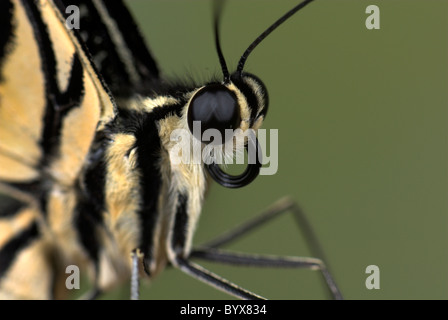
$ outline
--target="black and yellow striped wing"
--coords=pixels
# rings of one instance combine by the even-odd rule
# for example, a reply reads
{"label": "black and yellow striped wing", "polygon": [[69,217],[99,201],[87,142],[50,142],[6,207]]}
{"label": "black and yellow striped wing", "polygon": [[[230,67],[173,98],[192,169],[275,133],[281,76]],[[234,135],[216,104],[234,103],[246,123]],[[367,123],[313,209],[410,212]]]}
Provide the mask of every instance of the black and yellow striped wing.
{"label": "black and yellow striped wing", "polygon": [[88,0],[78,0],[74,1],[65,0],[56,2],[61,13],[71,6],[79,7],[80,13],[79,30],[73,33],[78,37],[78,41],[84,45],[84,49],[90,53],[92,60],[98,71],[104,79],[115,98],[128,98],[138,94],[147,94],[150,89],[160,81],[158,68],[135,23],[127,8],[122,1]]}
{"label": "black and yellow striped wing", "polygon": [[[95,156],[91,151],[98,147],[95,143],[108,123],[116,117],[116,104],[112,94],[119,100],[140,92],[158,79],[158,69],[149,52],[144,45],[134,23],[121,1],[115,1],[106,7],[103,1],[59,1],[1,0],[0,5],[0,119],[0,298],[51,298],[57,295],[56,281],[58,266],[68,264],[73,257],[86,260],[97,253],[90,240],[93,222],[77,213],[83,188],[80,184],[79,177],[85,169],[85,164],[95,162]],[[66,8],[74,3],[80,10],[80,30],[71,29],[66,26]],[[102,178],[94,177],[92,183]]]}

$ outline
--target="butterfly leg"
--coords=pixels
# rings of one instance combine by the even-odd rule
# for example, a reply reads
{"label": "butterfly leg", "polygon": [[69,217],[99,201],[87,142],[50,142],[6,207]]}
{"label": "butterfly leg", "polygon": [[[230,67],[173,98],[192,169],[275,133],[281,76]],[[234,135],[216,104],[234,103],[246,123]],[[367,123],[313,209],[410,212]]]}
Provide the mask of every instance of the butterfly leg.
{"label": "butterfly leg", "polygon": [[199,265],[192,262],[187,259],[181,257],[177,257],[176,262],[177,266],[180,270],[193,277],[228,294],[244,300],[262,300],[266,298],[264,298],[241,287],[215,274]]}
{"label": "butterfly leg", "polygon": [[[238,265],[247,265],[265,267],[303,268],[316,269],[321,271],[330,292],[334,299],[343,299],[342,295],[335,282],[325,262],[326,260],[320,244],[303,211],[296,202],[288,198],[283,198],[254,218],[246,222],[224,234],[200,246],[197,250],[193,250],[190,257],[223,263]],[[216,249],[236,240],[275,218],[286,212],[292,212],[301,231],[304,235],[312,254],[315,258],[267,256],[225,252],[221,250]]]}
{"label": "butterfly leg", "polygon": [[132,261],[131,278],[131,300],[139,300],[140,295],[139,294],[139,262],[142,257],[142,252],[138,249],[136,249],[132,251],[131,256]]}

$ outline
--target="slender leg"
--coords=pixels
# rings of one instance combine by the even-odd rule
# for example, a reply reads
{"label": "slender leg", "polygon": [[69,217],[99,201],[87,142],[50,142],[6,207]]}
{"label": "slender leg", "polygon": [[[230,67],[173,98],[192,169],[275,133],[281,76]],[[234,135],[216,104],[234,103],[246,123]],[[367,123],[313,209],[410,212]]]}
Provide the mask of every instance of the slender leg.
{"label": "slender leg", "polygon": [[312,228],[303,211],[296,202],[289,198],[282,198],[253,219],[247,221],[239,226],[204,244],[200,247],[217,248],[234,241],[244,235],[249,234],[250,231],[264,224],[274,218],[279,216],[283,213],[291,211],[296,219],[299,227],[303,233],[313,255],[325,261],[323,251]]}
{"label": "slender leg", "polygon": [[131,280],[131,300],[139,300],[139,268],[138,264],[141,257],[141,252],[137,249],[132,251],[131,256],[132,261]]}
{"label": "slender leg", "polygon": [[[303,234],[313,256],[319,259],[319,267],[302,265],[302,267],[321,270],[329,290],[332,295],[335,299],[342,299],[342,295],[336,285],[329,271],[328,264],[320,244],[311,226],[302,210],[295,201],[288,198],[283,198],[275,203],[261,214],[224,234],[200,246],[203,249],[193,251],[191,256],[209,260],[213,260],[216,255],[216,251],[210,250],[216,248],[221,247],[243,236],[248,234],[256,228],[262,225],[286,212],[292,212],[300,229]],[[256,263],[255,255],[251,257],[254,266],[264,266],[263,262]],[[214,261],[226,263],[227,258],[221,257]],[[277,262],[281,261],[282,257],[277,257]],[[233,262],[233,264],[244,264],[240,262]],[[308,258],[299,258],[297,257],[293,259],[310,259]],[[279,265],[271,265],[272,266],[282,267]]]}
{"label": "slender leg", "polygon": [[197,279],[222,291],[226,293],[234,296],[241,299],[250,300],[264,300],[264,298],[240,287],[219,276],[192,262],[188,260],[181,257],[178,257],[176,260],[177,266],[180,270]]}
{"label": "slender leg", "polygon": [[320,259],[304,257],[292,257],[282,256],[260,255],[232,252],[211,248],[204,248],[202,249],[194,250],[190,255],[191,258],[196,258],[220,263],[224,263],[232,265],[236,265],[262,267],[293,268],[305,268],[315,270],[321,270],[323,276],[334,299],[339,300],[343,299],[342,295],[332,277],[325,266],[325,265]]}
{"label": "slender leg", "polygon": [[[132,265],[131,272],[131,286],[130,291],[131,289],[130,300],[139,300],[139,261],[142,255],[139,249],[136,249],[131,252]],[[94,300],[102,293],[100,289],[94,288],[86,294],[79,299],[83,300]]]}

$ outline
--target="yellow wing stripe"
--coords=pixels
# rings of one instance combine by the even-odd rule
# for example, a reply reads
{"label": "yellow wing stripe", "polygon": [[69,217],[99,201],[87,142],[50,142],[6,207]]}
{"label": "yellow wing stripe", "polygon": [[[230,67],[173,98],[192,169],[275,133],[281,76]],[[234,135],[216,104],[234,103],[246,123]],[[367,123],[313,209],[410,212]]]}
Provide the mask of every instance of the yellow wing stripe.
{"label": "yellow wing stripe", "polygon": [[0,180],[14,181],[37,179],[38,173],[35,169],[41,157],[41,150],[37,142],[39,141],[43,125],[41,120],[45,111],[45,84],[41,72],[28,72],[32,70],[42,70],[42,61],[39,54],[39,49],[34,37],[32,26],[23,7],[15,0],[14,5],[13,27],[15,25],[14,37],[8,46],[7,55],[4,60],[1,72],[2,81],[0,83]]}

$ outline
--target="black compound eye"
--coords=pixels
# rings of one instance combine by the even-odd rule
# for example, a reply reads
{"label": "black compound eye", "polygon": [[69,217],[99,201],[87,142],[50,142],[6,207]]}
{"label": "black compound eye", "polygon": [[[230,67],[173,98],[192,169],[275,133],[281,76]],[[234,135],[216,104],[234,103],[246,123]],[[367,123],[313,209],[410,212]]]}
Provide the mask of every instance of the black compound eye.
{"label": "black compound eye", "polygon": [[[205,87],[195,94],[190,104],[188,112],[188,123],[190,131],[194,134],[196,138],[205,143],[209,143],[211,141],[203,141],[202,137],[205,130],[210,129],[217,129],[221,134],[222,142],[225,142],[225,130],[230,129],[235,130],[239,125],[241,120],[239,107],[236,95],[222,84],[213,84]],[[196,136],[198,134],[193,129],[193,121],[201,121],[201,126],[200,137]]]}

